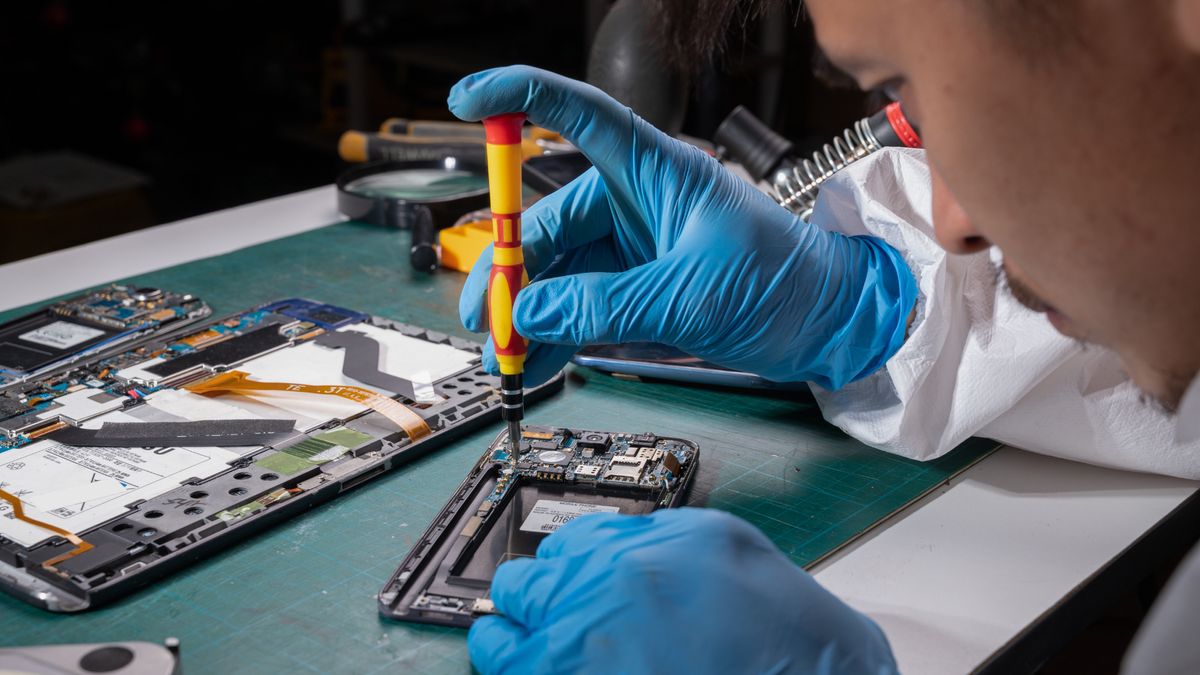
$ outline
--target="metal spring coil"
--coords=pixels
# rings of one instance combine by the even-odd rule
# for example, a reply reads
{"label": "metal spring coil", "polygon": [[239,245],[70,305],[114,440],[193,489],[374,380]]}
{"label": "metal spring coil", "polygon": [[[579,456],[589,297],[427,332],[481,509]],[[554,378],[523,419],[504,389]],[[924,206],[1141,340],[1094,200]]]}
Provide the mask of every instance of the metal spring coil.
{"label": "metal spring coil", "polygon": [[811,214],[817,197],[819,186],[832,175],[854,162],[880,149],[880,144],[870,129],[868,120],[864,117],[813,154],[811,159],[806,159],[776,177],[774,184],[774,197],[781,205],[807,221]]}

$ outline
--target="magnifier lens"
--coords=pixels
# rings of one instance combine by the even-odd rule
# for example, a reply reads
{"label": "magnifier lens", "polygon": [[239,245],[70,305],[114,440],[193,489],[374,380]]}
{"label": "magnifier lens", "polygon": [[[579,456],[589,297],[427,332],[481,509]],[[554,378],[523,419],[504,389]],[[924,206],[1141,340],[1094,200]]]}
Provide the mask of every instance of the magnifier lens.
{"label": "magnifier lens", "polygon": [[344,190],[366,197],[408,200],[412,201],[441,199],[487,190],[487,179],[485,175],[459,169],[443,169],[415,168],[376,173],[358,178],[346,184]]}

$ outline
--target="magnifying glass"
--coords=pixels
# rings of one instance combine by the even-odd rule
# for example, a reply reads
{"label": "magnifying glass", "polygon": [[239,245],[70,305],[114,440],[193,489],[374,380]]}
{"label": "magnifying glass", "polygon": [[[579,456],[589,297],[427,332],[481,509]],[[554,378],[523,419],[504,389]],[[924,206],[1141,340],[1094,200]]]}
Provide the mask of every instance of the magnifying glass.
{"label": "magnifying glass", "polygon": [[454,157],[439,159],[376,162],[354,167],[344,172],[337,181],[339,211],[353,220],[402,229],[411,229],[420,221],[427,219],[436,224],[451,224],[464,213],[484,207],[488,202],[486,167],[479,163]]}
{"label": "magnifying glass", "polygon": [[[445,156],[440,158],[379,161],[355,166],[342,173],[336,182],[339,211],[352,220],[412,231],[411,263],[415,270],[432,273],[439,265],[438,231],[450,226],[465,214],[489,208],[486,164],[478,158],[466,156]],[[590,166],[577,151],[529,158],[524,173],[524,200],[527,206],[541,194],[549,194]]]}

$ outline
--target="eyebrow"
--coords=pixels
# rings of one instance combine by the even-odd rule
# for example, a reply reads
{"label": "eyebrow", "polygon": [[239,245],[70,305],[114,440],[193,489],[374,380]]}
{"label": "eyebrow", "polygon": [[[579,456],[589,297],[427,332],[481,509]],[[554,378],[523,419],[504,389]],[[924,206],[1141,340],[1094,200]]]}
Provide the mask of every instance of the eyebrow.
{"label": "eyebrow", "polygon": [[840,68],[831,61],[819,44],[814,46],[812,61],[812,70],[817,79],[831,88],[861,90],[856,79]]}

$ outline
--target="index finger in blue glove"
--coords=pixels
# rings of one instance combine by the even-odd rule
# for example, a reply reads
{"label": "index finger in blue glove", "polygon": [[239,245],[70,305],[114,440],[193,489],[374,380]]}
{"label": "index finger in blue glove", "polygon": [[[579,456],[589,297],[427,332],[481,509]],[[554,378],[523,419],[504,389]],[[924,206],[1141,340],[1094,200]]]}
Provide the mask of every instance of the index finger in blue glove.
{"label": "index finger in blue glove", "polygon": [[510,620],[521,626],[528,628],[540,627],[544,622],[547,612],[557,599],[560,591],[570,582],[572,562],[570,558],[543,559],[538,558],[521,558],[503,563],[497,568],[491,584],[490,594],[496,608]]}
{"label": "index finger in blue glove", "polygon": [[487,675],[504,672],[515,658],[519,661],[519,655],[527,646],[530,641],[529,632],[504,616],[485,616],[477,619],[472,626],[468,635],[468,648],[471,661],[482,674]]}
{"label": "index finger in blue glove", "polygon": [[[525,387],[536,387],[550,380],[570,361],[577,348],[569,345],[561,345],[537,342],[529,342],[523,375]],[[482,367],[489,375],[500,376],[499,364],[496,359],[492,340],[489,335],[485,344],[482,356]]]}
{"label": "index finger in blue glove", "polygon": [[[557,132],[582,151],[600,169],[615,170],[629,161],[634,140],[632,111],[597,88],[547,71],[527,66],[509,66],[482,71],[460,80],[451,90],[447,101],[451,112],[465,121],[475,121],[500,113],[525,112],[532,123]],[[613,129],[627,129],[625,133],[614,134]]]}
{"label": "index finger in blue glove", "polygon": [[[612,216],[606,200],[604,183],[594,168],[589,170],[565,186],[531,206],[522,217],[522,248],[527,275],[532,279],[537,278],[563,253],[611,234]],[[489,245],[474,263],[460,297],[460,320],[469,331],[480,332],[486,330],[484,310],[486,293],[492,264],[493,245]]]}
{"label": "index finger in blue glove", "polygon": [[[568,251],[559,257],[537,277],[535,281],[584,272],[602,270],[609,271],[621,268],[622,263],[610,239],[606,238]],[[572,345],[553,344],[534,340],[529,342],[525,366],[525,385],[532,387],[547,381],[562,369],[571,359],[579,347]],[[493,375],[499,375],[499,366],[495,356],[493,344],[489,338],[483,349],[482,365],[485,370]],[[460,299],[460,305],[467,305],[466,299]],[[480,304],[480,313],[485,305]]]}
{"label": "index finger in blue glove", "polygon": [[533,341],[565,345],[613,344],[637,341],[655,341],[673,344],[694,329],[688,325],[692,313],[682,305],[689,296],[680,292],[679,285],[688,281],[675,267],[676,255],[672,252],[646,264],[625,271],[576,273],[538,281],[523,289],[516,299],[513,312],[514,327],[520,334]]}

